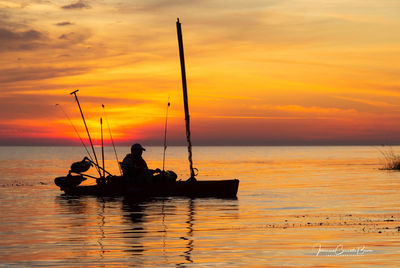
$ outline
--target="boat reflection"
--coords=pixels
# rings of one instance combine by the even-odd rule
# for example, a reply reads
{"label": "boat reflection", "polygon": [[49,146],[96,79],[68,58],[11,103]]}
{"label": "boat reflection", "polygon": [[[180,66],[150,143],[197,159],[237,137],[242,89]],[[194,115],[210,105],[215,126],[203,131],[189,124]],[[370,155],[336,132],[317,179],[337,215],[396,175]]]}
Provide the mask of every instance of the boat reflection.
{"label": "boat reflection", "polygon": [[[91,245],[86,248],[86,255],[96,259],[100,264],[111,263],[121,265],[137,266],[160,265],[172,265],[180,267],[197,262],[193,254],[196,250],[196,233],[200,238],[207,228],[207,224],[196,227],[196,223],[206,221],[208,217],[213,222],[230,220],[237,217],[238,205],[237,200],[211,199],[169,198],[142,200],[134,200],[126,198],[75,197],[61,196],[56,198],[56,202],[59,206],[62,214],[66,215],[66,221],[65,236],[75,240],[79,237],[82,245]],[[208,211],[211,206],[215,214],[210,216]]]}
{"label": "boat reflection", "polygon": [[[189,199],[188,206],[188,220],[186,221],[187,225],[186,230],[187,228],[187,232],[186,237],[182,237],[180,238],[187,241],[186,249],[187,249],[184,253],[185,260],[190,263],[193,263],[191,256],[194,246],[193,234],[194,226],[195,205],[195,200],[193,199]],[[185,264],[185,263],[181,263],[176,266],[181,267]]]}

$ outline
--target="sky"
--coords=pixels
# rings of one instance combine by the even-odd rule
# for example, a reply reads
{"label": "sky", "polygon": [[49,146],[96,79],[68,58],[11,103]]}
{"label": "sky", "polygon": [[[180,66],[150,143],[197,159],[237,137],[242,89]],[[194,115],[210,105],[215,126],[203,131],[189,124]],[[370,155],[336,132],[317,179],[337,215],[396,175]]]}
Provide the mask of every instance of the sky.
{"label": "sky", "polygon": [[168,144],[173,145],[185,145],[184,115],[179,56],[175,23],[178,16],[182,22],[193,145],[325,145],[400,144],[400,15],[400,1],[396,0],[191,0],[148,0],[144,1],[130,0],[0,0],[0,145],[64,145],[79,144],[79,140],[64,112],[68,115],[82,137],[86,136],[77,106],[70,92],[79,89],[78,95],[92,136],[98,145],[100,137],[100,117],[106,118],[104,126],[106,143],[109,143],[107,121],[117,144],[125,145],[140,142],[145,145],[162,145],[168,98],[171,103],[168,113]]}

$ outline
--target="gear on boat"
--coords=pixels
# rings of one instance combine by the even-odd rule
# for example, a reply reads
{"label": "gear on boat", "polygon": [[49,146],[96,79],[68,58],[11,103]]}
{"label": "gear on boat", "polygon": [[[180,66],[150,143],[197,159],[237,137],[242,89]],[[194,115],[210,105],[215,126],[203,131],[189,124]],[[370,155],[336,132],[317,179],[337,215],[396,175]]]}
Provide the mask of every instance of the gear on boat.
{"label": "gear on boat", "polygon": [[69,173],[75,173],[80,174],[80,173],[88,171],[93,165],[87,157],[85,157],[82,161],[74,162],[71,166]]}

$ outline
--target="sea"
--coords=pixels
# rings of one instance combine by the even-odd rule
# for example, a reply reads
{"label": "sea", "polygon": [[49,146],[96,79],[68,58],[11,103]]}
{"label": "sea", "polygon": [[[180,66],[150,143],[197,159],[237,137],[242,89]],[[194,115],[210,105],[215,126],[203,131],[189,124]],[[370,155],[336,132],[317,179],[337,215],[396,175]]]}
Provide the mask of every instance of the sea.
{"label": "sea", "polygon": [[[368,267],[398,267],[400,260],[400,172],[384,170],[385,160],[381,151],[390,150],[400,153],[400,147],[348,146],[315,146],[193,147],[194,166],[198,169],[198,180],[240,179],[237,199],[170,197],[136,201],[122,197],[66,196],[54,183],[54,178],[66,175],[72,163],[83,159],[87,154],[83,147],[0,147],[0,267],[265,267],[269,266]],[[179,179],[185,180],[190,176],[186,147],[171,147],[167,148],[165,168],[176,172]],[[163,147],[147,147],[144,157],[150,168],[162,167]],[[120,173],[112,147],[106,147],[105,168],[114,174]],[[117,147],[117,156],[121,162],[129,147]],[[89,179],[84,184],[95,183]],[[101,148],[96,148],[99,157]]]}

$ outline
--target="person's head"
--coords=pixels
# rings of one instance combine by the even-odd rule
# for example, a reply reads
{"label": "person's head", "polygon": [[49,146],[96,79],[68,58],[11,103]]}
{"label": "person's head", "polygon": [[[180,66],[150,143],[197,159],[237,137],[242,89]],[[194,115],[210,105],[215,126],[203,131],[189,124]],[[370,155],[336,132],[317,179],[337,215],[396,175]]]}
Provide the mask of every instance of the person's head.
{"label": "person's head", "polygon": [[136,143],[131,146],[131,154],[134,156],[141,156],[143,151],[147,150],[141,146],[143,145]]}

